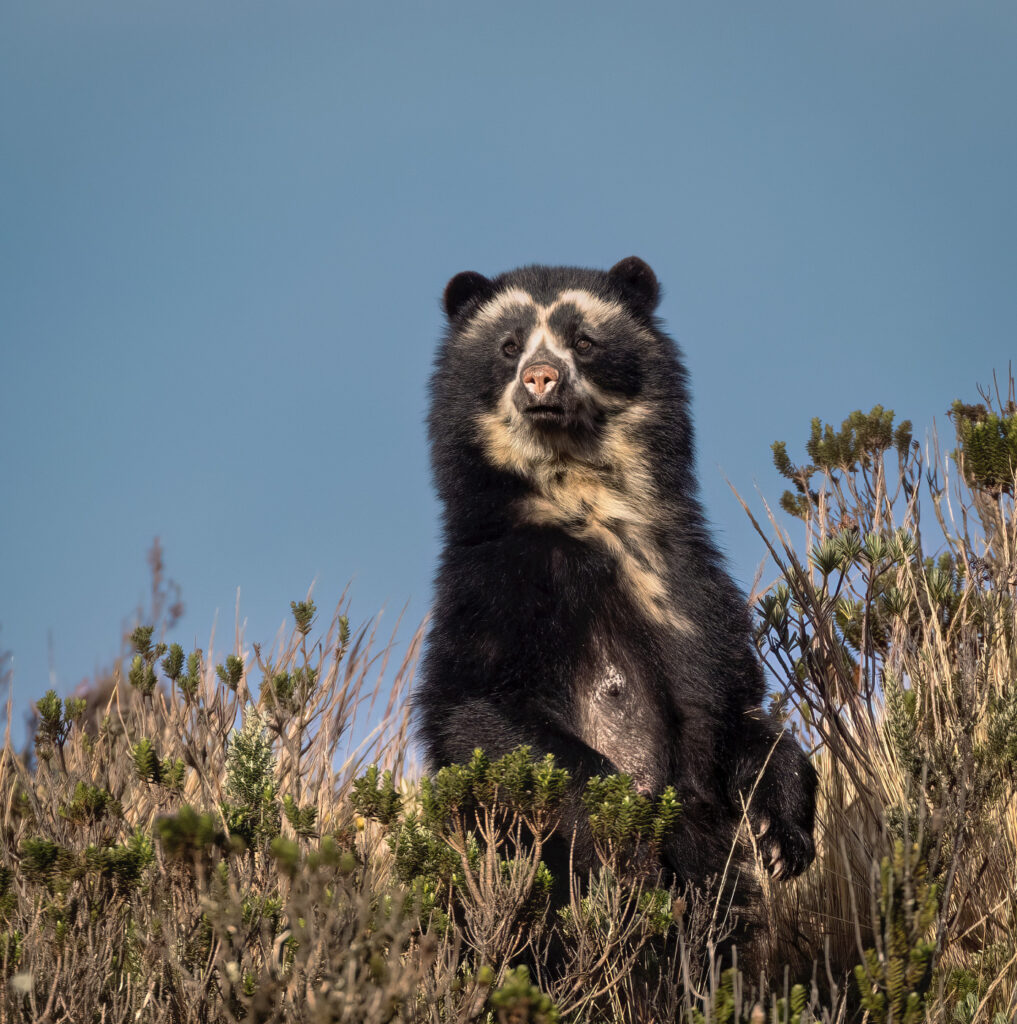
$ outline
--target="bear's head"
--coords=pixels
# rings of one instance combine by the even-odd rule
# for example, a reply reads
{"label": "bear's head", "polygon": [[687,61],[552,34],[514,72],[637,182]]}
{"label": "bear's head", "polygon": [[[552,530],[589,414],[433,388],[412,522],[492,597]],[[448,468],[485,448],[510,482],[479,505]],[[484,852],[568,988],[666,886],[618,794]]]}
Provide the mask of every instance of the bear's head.
{"label": "bear's head", "polygon": [[440,492],[482,488],[492,469],[542,489],[547,477],[579,466],[605,474],[616,472],[667,475],[671,466],[684,475],[692,459],[683,371],[677,349],[654,318],[661,291],[653,270],[639,258],[629,256],[606,272],[570,267],[528,266],[491,279],[473,271],[456,274],[445,288],[443,304],[449,323],[432,379],[431,439]]}

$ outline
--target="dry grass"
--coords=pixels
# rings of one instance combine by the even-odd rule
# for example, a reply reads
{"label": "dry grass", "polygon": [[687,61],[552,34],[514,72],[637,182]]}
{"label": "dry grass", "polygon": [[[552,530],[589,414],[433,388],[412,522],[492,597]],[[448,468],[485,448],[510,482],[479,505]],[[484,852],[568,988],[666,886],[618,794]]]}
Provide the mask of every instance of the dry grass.
{"label": "dry grass", "polygon": [[[963,452],[945,459],[934,438],[924,453],[915,442],[853,466],[821,467],[811,478],[802,539],[796,543],[768,508],[769,530],[762,530],[786,591],[787,624],[761,630],[761,648],[768,667],[783,687],[820,776],[817,859],[811,870],[790,885],[769,887],[774,977],[787,962],[800,974],[816,962],[818,986],[836,1016],[835,988],[847,1013],[843,977],[866,949],[885,945],[878,894],[880,863],[900,840],[916,844],[939,887],[939,909],[932,931],[938,964],[924,1012],[929,1020],[1010,1021],[1017,1007],[1017,821],[1014,751],[1017,704],[1017,536],[1012,487],[991,493],[967,486]],[[849,565],[823,559],[851,531],[863,550]],[[865,557],[866,537],[892,538],[881,558],[878,545]],[[912,540],[910,556],[894,558],[894,537]],[[922,497],[934,519],[922,523]]]}
{"label": "dry grass", "polygon": [[[235,649],[246,665],[234,688],[218,676],[213,659],[203,658],[196,691],[186,700],[175,684],[141,697],[125,683],[126,666],[119,666],[94,729],[82,715],[62,742],[43,744],[32,764],[12,750],[9,737],[0,759],[3,865],[11,870],[4,918],[6,959],[0,1008],[4,1020],[230,1020],[239,1012],[230,978],[260,973],[275,962],[309,899],[318,907],[324,881],[312,871],[292,885],[264,852],[214,857],[214,843],[188,857],[168,857],[161,844],[149,842],[154,860],[135,880],[88,868],[86,850],[122,849],[134,835],[154,836],[158,822],[187,806],[210,812],[215,827],[224,832],[228,742],[248,704],[259,701],[254,672],[269,680],[310,670],[315,684],[295,693],[292,712],[265,687],[260,694],[266,730],[275,752],[279,793],[317,811],[311,841],[322,835],[358,835],[349,796],[351,782],[373,761],[402,774],[409,747],[407,693],[425,629],[419,627],[394,666],[395,636],[378,651],[377,620],[341,642],[345,619],[337,612],[323,638],[314,644],[298,628],[272,655]],[[371,930],[372,898],[388,886],[388,864],[365,847],[362,867],[352,876],[342,905],[324,909],[312,950],[302,943],[297,957],[315,977],[333,942],[347,950],[357,934]],[[161,762],[178,762],[185,767],[179,786],[140,777],[131,749],[143,738],[151,742]],[[43,838],[73,855],[43,871],[25,870],[25,840]],[[79,783],[111,796],[113,806],[76,812],[72,801]],[[289,928],[266,930],[266,902],[276,919],[285,905]],[[393,974],[412,992],[409,962]]]}

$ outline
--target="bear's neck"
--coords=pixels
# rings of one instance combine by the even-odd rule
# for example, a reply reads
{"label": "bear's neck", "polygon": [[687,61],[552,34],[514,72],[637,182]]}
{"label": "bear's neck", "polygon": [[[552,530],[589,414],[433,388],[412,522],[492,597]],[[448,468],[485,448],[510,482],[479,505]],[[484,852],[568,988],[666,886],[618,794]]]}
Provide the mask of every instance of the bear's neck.
{"label": "bear's neck", "polygon": [[559,464],[543,464],[530,476],[530,491],[516,502],[517,521],[522,525],[556,529],[610,557],[616,566],[619,581],[631,600],[650,621],[685,632],[691,625],[676,607],[668,582],[668,514],[648,474],[644,473],[640,464],[636,472],[617,467],[601,467],[565,461]]}

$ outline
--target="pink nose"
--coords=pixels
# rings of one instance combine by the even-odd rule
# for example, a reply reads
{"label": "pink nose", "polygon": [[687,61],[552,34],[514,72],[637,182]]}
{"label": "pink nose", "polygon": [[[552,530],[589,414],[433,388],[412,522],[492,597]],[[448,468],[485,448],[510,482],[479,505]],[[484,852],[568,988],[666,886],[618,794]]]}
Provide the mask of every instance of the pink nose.
{"label": "pink nose", "polygon": [[550,365],[542,362],[542,364],[534,364],[526,368],[523,375],[523,382],[529,392],[540,397],[554,388],[559,378],[559,371]]}

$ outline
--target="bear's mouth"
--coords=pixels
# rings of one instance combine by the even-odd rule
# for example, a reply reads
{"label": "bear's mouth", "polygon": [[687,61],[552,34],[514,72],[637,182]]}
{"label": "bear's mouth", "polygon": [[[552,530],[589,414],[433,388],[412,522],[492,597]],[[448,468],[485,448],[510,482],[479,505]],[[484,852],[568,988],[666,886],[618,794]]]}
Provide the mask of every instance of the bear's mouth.
{"label": "bear's mouth", "polygon": [[527,405],[517,411],[531,438],[543,447],[559,455],[571,454],[576,457],[586,458],[595,450],[601,436],[605,417],[595,408],[586,403],[575,401],[573,396],[563,394],[562,399],[556,402],[541,402]]}
{"label": "bear's mouth", "polygon": [[547,423],[557,425],[564,425],[567,418],[567,413],[563,405],[555,405],[541,404],[526,407],[523,412],[530,420],[536,423]]}

